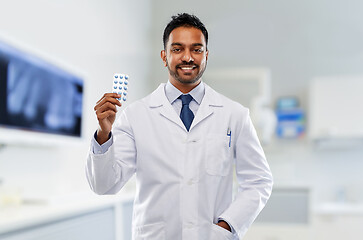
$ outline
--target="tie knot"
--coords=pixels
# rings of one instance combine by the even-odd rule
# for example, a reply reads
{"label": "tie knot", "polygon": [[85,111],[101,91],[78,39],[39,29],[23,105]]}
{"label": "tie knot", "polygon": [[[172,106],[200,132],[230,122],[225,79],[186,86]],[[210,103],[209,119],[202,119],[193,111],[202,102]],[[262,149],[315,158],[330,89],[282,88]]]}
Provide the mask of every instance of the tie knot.
{"label": "tie knot", "polygon": [[179,99],[181,99],[183,105],[189,105],[189,104],[193,98],[190,94],[186,94],[188,95],[181,95],[180,94]]}

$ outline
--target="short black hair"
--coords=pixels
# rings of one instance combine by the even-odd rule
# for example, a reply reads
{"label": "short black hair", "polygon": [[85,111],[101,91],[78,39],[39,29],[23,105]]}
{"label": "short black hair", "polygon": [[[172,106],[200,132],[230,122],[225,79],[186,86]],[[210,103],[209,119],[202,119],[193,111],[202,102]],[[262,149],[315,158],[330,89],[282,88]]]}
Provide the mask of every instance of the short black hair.
{"label": "short black hair", "polygon": [[193,27],[198,29],[201,30],[204,36],[206,43],[207,46],[208,42],[208,32],[205,26],[200,20],[199,18],[194,15],[186,13],[179,13],[178,15],[170,17],[173,19],[167,24],[167,25],[164,30],[163,39],[164,49],[166,49],[166,45],[169,38],[170,33],[176,28],[181,27]]}

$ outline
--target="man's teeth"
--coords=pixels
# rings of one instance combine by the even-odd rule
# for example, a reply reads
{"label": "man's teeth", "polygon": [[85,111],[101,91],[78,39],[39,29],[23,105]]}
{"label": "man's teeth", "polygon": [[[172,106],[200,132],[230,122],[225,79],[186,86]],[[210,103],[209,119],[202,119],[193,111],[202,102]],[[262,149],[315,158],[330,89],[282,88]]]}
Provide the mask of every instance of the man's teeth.
{"label": "man's teeth", "polygon": [[181,67],[181,69],[186,70],[191,70],[195,67]]}

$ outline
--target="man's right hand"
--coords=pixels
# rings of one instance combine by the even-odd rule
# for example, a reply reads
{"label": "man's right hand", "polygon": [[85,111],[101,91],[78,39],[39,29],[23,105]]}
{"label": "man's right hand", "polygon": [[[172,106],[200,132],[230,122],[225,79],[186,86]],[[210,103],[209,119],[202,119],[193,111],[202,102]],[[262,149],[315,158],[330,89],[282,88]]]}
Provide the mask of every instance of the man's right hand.
{"label": "man's right hand", "polygon": [[107,141],[108,139],[109,133],[111,132],[112,126],[115,120],[117,111],[116,105],[121,107],[122,105],[116,98],[122,97],[118,94],[114,93],[105,93],[101,99],[97,102],[95,107],[94,107],[97,117],[99,123],[99,127],[97,131],[97,142],[101,145]]}

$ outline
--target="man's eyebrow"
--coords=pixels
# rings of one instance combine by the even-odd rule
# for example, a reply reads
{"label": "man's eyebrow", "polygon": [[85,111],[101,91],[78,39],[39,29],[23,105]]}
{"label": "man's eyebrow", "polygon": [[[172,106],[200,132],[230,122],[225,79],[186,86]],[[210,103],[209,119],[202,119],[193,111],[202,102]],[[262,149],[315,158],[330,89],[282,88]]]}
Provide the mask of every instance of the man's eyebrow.
{"label": "man's eyebrow", "polygon": [[[171,43],[171,46],[183,46],[183,44],[178,42],[173,42],[175,43]],[[204,47],[205,46],[201,43],[193,43],[192,46],[200,46]]]}
{"label": "man's eyebrow", "polygon": [[203,47],[205,46],[201,43],[195,43],[191,45],[195,46],[199,46]]}

